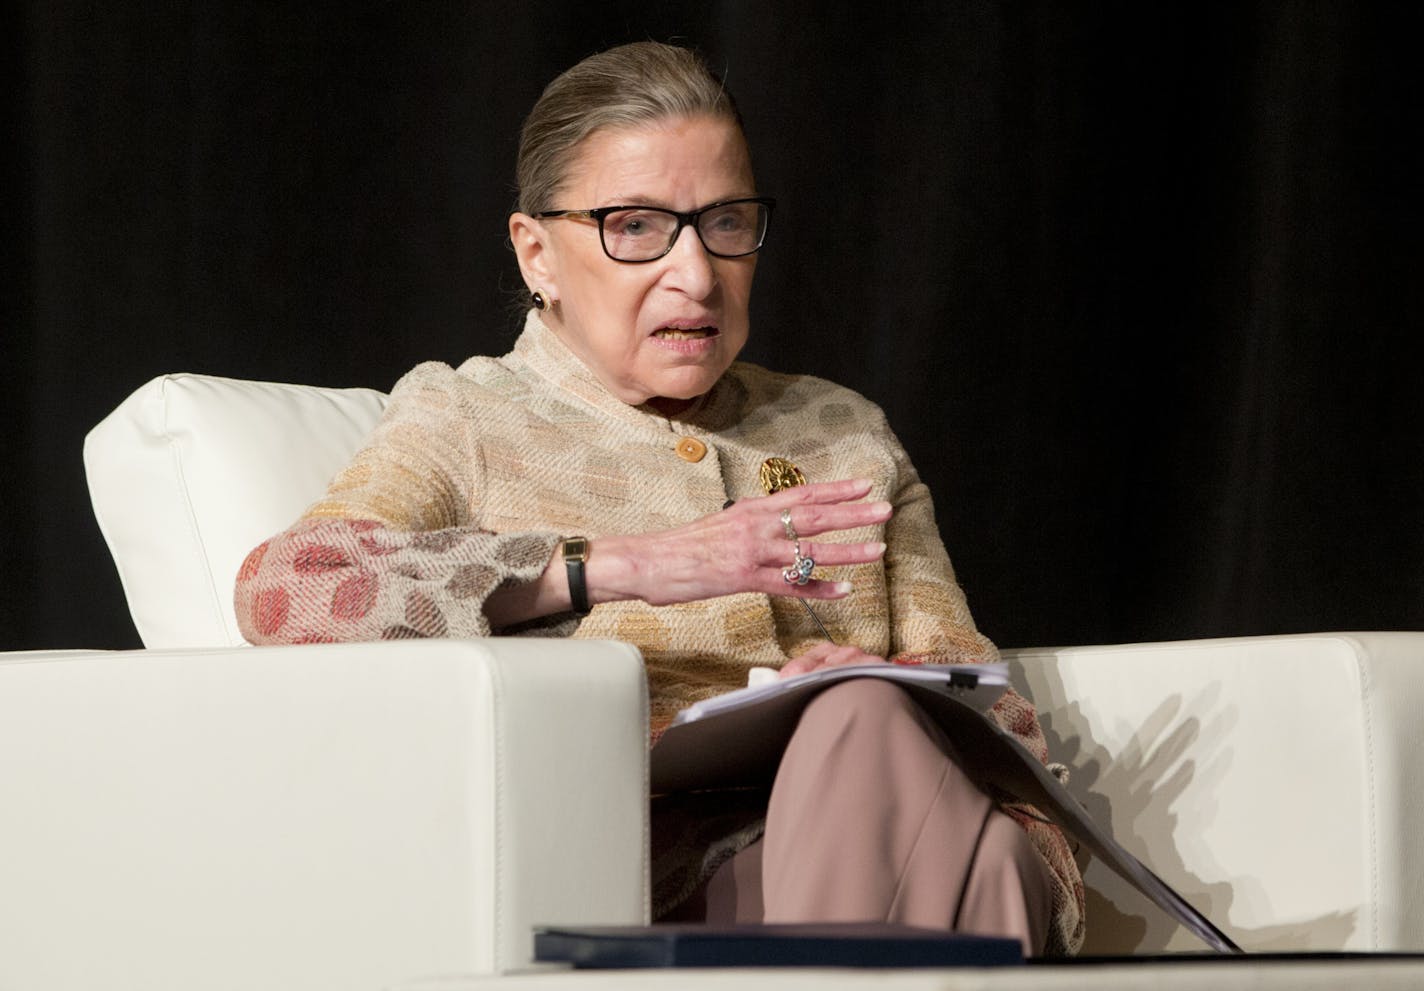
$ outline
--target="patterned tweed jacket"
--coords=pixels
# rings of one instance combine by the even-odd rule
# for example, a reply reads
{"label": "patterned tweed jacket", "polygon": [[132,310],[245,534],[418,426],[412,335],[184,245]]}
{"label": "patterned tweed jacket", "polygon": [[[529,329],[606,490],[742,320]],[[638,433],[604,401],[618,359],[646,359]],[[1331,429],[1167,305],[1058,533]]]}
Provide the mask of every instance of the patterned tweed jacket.
{"label": "patterned tweed jacket", "polygon": [[[639,646],[646,660],[654,739],[679,708],[746,684],[748,668],[779,665],[822,638],[795,600],[748,593],[662,608],[635,601],[601,604],[580,622],[567,615],[493,632],[481,607],[500,584],[532,581],[542,573],[561,536],[636,533],[669,528],[720,510],[728,501],[760,496],[759,467],[772,455],[790,459],[811,482],[863,477],[874,482],[869,499],[891,501],[895,513],[887,523],[836,536],[849,541],[884,541],[888,548],[881,563],[818,570],[818,577],[852,580],[855,590],[845,599],[816,605],[833,638],[906,663],[996,660],[997,649],[976,630],[935,524],[931,498],[878,407],[854,392],[812,377],[779,374],[737,362],[700,401],[675,421],[615,399],[532,311],[514,350],[503,358],[474,357],[456,369],[433,361],[413,369],[394,388],[387,411],[367,444],[297,524],[254,549],[239,574],[235,604],[245,637],[257,644],[524,633],[627,640]],[[1028,832],[1056,879],[1050,950],[1073,952],[1082,941],[1083,888],[1071,854],[1059,830],[1007,806]],[[993,715],[1043,760],[1048,751],[1031,704],[1011,690],[995,708]]]}

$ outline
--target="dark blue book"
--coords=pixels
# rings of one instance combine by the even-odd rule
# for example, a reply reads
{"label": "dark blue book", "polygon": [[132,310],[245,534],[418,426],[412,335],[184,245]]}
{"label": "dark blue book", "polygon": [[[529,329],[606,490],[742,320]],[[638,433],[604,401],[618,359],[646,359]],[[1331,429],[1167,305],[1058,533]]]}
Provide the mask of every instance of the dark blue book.
{"label": "dark blue book", "polygon": [[581,968],[762,967],[845,967],[890,968],[992,967],[1023,964],[1022,946],[1016,939],[953,933],[885,924],[851,923],[833,924],[711,926],[699,924],[660,924],[648,926],[552,927],[535,930],[535,961],[562,962]]}

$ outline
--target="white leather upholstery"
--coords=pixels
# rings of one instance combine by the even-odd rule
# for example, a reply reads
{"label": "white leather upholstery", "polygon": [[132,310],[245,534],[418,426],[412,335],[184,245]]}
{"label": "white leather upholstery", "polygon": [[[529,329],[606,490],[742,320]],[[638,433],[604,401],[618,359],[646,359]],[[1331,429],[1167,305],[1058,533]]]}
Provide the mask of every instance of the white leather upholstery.
{"label": "white leather upholstery", "polygon": [[1424,986],[1424,960],[1408,959],[1309,961],[1263,961],[1247,957],[1225,962],[1082,963],[1020,967],[942,969],[776,968],[689,968],[677,970],[592,970],[548,972],[498,979],[472,977],[414,981],[396,986],[389,991],[764,991],[1048,991],[1336,991],[1355,989],[1374,991],[1416,991]]}
{"label": "white leather upholstery", "polygon": [[[1419,788],[1424,779],[1424,633],[1363,633],[1296,636],[1010,652],[1016,680],[1026,685],[1038,708],[1055,757],[1074,767],[1069,787],[1095,818],[1244,947],[1255,950],[1394,949],[1424,950],[1424,816]],[[1195,941],[1114,876],[1093,864],[1085,875],[1090,888],[1088,952],[1140,952],[1199,948]]]}
{"label": "white leather upholstery", "polygon": [[67,989],[370,991],[424,974],[497,972],[529,963],[532,925],[543,923],[642,923],[646,917],[646,701],[640,656],[626,644],[508,638],[275,648],[2,655],[0,674],[0,988]]}
{"label": "white leather upholstery", "polygon": [[387,397],[369,389],[331,389],[181,374],[161,376],[142,386],[91,432],[84,446],[86,472],[96,517],[117,565],[133,619],[146,647],[230,646],[242,643],[231,601],[234,579],[245,555],[262,540],[294,522],[356,450],[380,416]]}

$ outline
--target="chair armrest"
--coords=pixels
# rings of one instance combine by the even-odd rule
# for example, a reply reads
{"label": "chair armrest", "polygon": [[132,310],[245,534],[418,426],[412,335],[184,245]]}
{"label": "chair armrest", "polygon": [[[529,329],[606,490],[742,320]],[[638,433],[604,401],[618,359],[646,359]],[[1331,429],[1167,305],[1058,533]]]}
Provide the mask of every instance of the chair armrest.
{"label": "chair armrest", "polygon": [[626,643],[508,638],[268,648],[0,655],[0,897],[0,986],[53,988],[372,988],[433,973],[494,973],[528,964],[531,925],[550,923],[643,923],[647,916],[646,692],[640,656]]}
{"label": "chair armrest", "polygon": [[[1053,758],[1073,768],[1069,789],[1100,822],[1110,824],[1117,838],[1248,950],[1424,950],[1424,844],[1424,815],[1418,787],[1424,776],[1424,633],[1350,633],[1096,647],[1006,651],[1005,656],[1039,708]],[[1195,941],[1098,864],[1089,866],[1088,953],[1196,949]]]}

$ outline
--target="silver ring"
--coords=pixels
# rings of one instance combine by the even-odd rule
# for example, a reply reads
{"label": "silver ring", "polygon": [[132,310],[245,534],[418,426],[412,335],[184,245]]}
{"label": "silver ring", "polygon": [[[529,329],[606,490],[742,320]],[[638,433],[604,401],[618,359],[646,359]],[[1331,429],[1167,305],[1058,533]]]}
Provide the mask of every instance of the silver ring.
{"label": "silver ring", "polygon": [[794,559],[792,564],[782,570],[783,580],[790,585],[804,586],[809,582],[815,565],[814,559],[801,555],[799,539],[795,543]]}
{"label": "silver ring", "polygon": [[787,538],[793,543],[793,563],[782,571],[783,580],[790,585],[805,586],[809,581],[816,562],[813,559],[802,555],[799,538],[792,524],[789,510],[783,510],[780,515],[780,520],[783,525]]}

